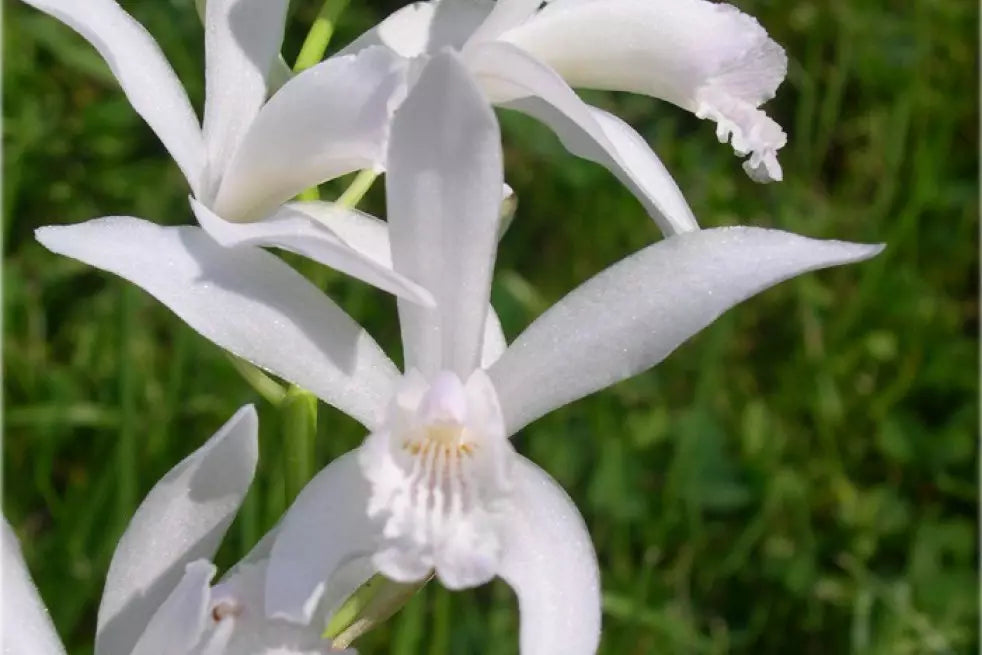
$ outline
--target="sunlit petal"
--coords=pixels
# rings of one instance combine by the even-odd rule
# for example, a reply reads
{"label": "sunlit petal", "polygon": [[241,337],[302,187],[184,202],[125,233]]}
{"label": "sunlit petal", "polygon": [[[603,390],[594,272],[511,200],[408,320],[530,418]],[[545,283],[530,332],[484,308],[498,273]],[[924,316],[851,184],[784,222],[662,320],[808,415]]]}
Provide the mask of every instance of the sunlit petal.
{"label": "sunlit petal", "polygon": [[503,180],[500,136],[494,112],[457,56],[448,50],[432,58],[393,120],[386,188],[389,226],[395,269],[433,292],[439,309],[427,309],[400,300],[399,309],[407,368],[415,368],[428,376],[441,369],[453,370],[466,379],[479,363],[497,237]]}
{"label": "sunlit petal", "polygon": [[505,547],[499,573],[513,588],[518,598],[520,615],[520,648],[522,653],[540,655],[590,655],[596,652],[600,636],[601,616],[599,573],[597,559],[583,519],[567,494],[548,474],[525,458],[517,457],[515,467],[515,509],[505,530]]}
{"label": "sunlit petal", "polygon": [[757,21],[730,5],[697,0],[555,0],[534,17],[500,37],[515,44],[554,68],[573,86],[635,92],[661,98],[717,123],[719,140],[729,140],[738,155],[751,154],[744,167],[757,180],[781,180],[781,171],[776,155],[787,139],[780,127],[757,107],[772,97],[787,71],[787,58],[782,48],[771,39]]}
{"label": "sunlit petal", "polygon": [[122,276],[154,295],[198,332],[225,349],[315,393],[324,400],[370,427],[380,418],[399,372],[366,331],[314,286],[273,254],[254,247],[224,248],[198,227],[163,227],[131,217],[107,217],[72,226],[39,228],[36,233],[38,240],[49,249]]}
{"label": "sunlit petal", "polygon": [[667,239],[643,249],[593,277],[550,308],[515,340],[489,372],[496,385],[510,434],[549,411],[650,368],[732,306],[784,280],[809,271],[868,259],[881,251],[882,246],[816,240],[781,231],[746,227],[733,227],[698,231]]}
{"label": "sunlit petal", "polygon": [[390,266],[384,266],[345,243],[327,227],[293,206],[283,206],[272,215],[260,221],[248,223],[236,223],[223,220],[198,201],[191,199],[191,204],[201,226],[220,244],[227,247],[246,246],[276,247],[303,255],[324,265],[413,302],[433,306],[434,302],[431,294],[420,286],[393,271]]}
{"label": "sunlit petal", "polygon": [[[322,600],[334,574],[345,564],[373,552],[378,536],[378,526],[371,522],[367,514],[369,487],[361,472],[357,452],[349,452],[332,462],[309,482],[282,518],[271,553],[266,580],[266,612],[268,616],[305,624],[309,623],[317,606]],[[351,586],[346,582],[341,587]]]}
{"label": "sunlit petal", "polygon": [[[140,505],[119,542],[111,562],[98,615],[96,649],[102,653],[130,652],[155,613],[185,574],[185,567],[195,560],[212,558],[246,493],[252,480],[258,455],[258,422],[255,409],[249,405],[242,408],[200,448],[183,460],[156,484]],[[206,589],[211,573],[204,581]]]}
{"label": "sunlit petal", "polygon": [[157,135],[180,168],[195,192],[200,191],[205,161],[205,152],[197,119],[182,85],[152,36],[113,0],[23,0],[28,4],[55,17],[79,33],[95,47],[106,61],[133,107]]}
{"label": "sunlit petal", "polygon": [[620,119],[584,103],[555,72],[511,44],[503,43],[482,43],[464,53],[469,66],[493,101],[536,117],[554,130],[570,152],[605,166],[621,180],[638,198],[667,235],[698,229],[698,225],[680,191],[669,173],[641,136]]}
{"label": "sunlit petal", "polygon": [[64,655],[65,650],[59,639],[47,610],[29,573],[16,536],[4,517],[0,534],[0,549],[2,553],[2,588],[0,592],[2,600],[2,643],[4,655]]}
{"label": "sunlit petal", "polygon": [[227,220],[252,220],[261,218],[305,188],[358,169],[384,166],[386,142],[392,111],[405,92],[406,61],[385,48],[377,47],[344,57],[333,57],[304,71],[283,85],[263,107],[241,142],[225,172],[217,198],[211,209]]}
{"label": "sunlit petal", "polygon": [[203,634],[209,615],[207,610],[210,598],[210,582],[217,568],[208,560],[200,559],[187,564],[186,569],[179,572],[183,574],[158,606],[131,650],[117,650],[122,644],[102,642],[97,644],[96,651],[103,653],[129,653],[133,655],[174,655],[191,653]]}
{"label": "sunlit petal", "polygon": [[[209,162],[209,183],[217,185],[222,171],[265,100],[267,87],[266,79],[280,51],[283,36],[288,0],[208,0],[205,12],[205,69],[206,97],[203,122],[203,134]],[[203,199],[210,201],[217,188],[203,189]]]}

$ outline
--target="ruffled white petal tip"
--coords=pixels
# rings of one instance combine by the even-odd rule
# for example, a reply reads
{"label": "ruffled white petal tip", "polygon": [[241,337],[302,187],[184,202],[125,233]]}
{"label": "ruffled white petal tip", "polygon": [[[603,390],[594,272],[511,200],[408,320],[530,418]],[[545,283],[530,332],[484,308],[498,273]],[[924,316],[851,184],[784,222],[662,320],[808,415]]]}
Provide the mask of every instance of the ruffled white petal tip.
{"label": "ruffled white petal tip", "polygon": [[465,384],[454,374],[443,370],[430,381],[411,370],[393,401],[386,426],[370,435],[360,451],[361,468],[371,487],[368,515],[384,520],[382,540],[373,562],[386,577],[405,582],[422,579],[433,570],[447,588],[465,588],[485,583],[497,574],[502,552],[501,530],[511,504],[513,450],[504,432],[504,424],[494,388],[483,371],[476,371]]}
{"label": "ruffled white petal tip", "polygon": [[501,39],[513,43],[557,70],[572,86],[643,93],[673,103],[717,123],[720,141],[729,141],[738,154],[751,156],[743,166],[751,177],[760,181],[780,180],[782,176],[776,153],[787,141],[781,127],[757,108],[772,97],[788,71],[784,49],[770,38],[757,20],[732,6],[701,0],[554,0],[522,24],[501,34]]}
{"label": "ruffled white petal tip", "polygon": [[787,143],[787,136],[781,127],[758,107],[772,98],[787,72],[787,56],[782,47],[770,39],[763,27],[753,18],[728,5],[718,5],[715,10],[732,21],[734,33],[743,33],[743,38],[736,41],[739,46],[727,57],[721,60],[719,69],[695,94],[697,117],[710,119],[717,123],[717,136],[722,143],[729,141],[738,155],[750,155],[742,167],[753,180],[760,182],[780,181],[784,177],[775,153]]}
{"label": "ruffled white petal tip", "polygon": [[755,108],[752,104],[726,94],[725,90],[710,86],[697,92],[697,107],[694,113],[700,118],[713,120],[717,124],[716,135],[721,143],[730,142],[735,152],[741,156],[751,154],[743,163],[743,168],[754,181],[764,183],[783,180],[783,172],[777,158],[777,151],[787,143],[787,137],[781,127],[762,111]]}

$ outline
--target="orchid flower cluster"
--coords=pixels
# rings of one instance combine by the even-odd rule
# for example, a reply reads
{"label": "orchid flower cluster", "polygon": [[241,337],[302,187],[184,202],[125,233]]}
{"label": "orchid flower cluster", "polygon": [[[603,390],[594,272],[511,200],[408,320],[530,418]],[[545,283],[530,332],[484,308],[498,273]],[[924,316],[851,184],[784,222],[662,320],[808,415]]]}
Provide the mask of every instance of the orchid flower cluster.
{"label": "orchid flower cluster", "polygon": [[[183,87],[150,34],[113,0],[23,0],[72,27],[100,51],[125,93],[185,174],[198,227],[165,227],[137,217],[117,216],[37,229],[36,237],[47,249],[121,276],[147,291],[216,345],[345,412],[368,430],[362,446],[335,460],[311,479],[279,522],[242,561],[218,579],[211,560],[252,479],[258,454],[256,411],[248,405],[156,485],[133,516],[112,560],[98,616],[96,654],[324,654],[347,643],[323,639],[327,623],[353,594],[378,575],[394,584],[418,585],[433,577],[450,590],[468,589],[500,577],[515,590],[520,608],[520,652],[533,655],[593,653],[600,643],[600,575],[589,532],[573,502],[551,475],[518,453],[509,439],[532,420],[652,367],[733,305],[775,284],[808,271],[870,258],[881,246],[815,240],[782,231],[749,227],[701,229],[677,185],[642,137],[621,119],[581,100],[572,87],[628,91],[665,100],[715,123],[720,142],[729,142],[755,181],[781,180],[778,152],[786,135],[759,107],[774,94],[786,71],[786,55],[754,19],[730,6],[702,0],[436,0],[405,6],[334,55],[282,82],[280,53],[288,0],[208,0],[204,7],[206,100],[200,124]],[[508,344],[489,299],[507,197],[496,105],[527,113],[551,128],[571,153],[606,166],[638,199],[666,236],[599,273],[561,299]],[[269,248],[298,254],[396,295],[404,358],[401,371],[364,328]],[[64,652],[27,572],[11,529],[4,523],[4,653]],[[344,196],[336,202],[294,201],[303,190],[354,171],[385,175],[386,220],[358,212]]]}

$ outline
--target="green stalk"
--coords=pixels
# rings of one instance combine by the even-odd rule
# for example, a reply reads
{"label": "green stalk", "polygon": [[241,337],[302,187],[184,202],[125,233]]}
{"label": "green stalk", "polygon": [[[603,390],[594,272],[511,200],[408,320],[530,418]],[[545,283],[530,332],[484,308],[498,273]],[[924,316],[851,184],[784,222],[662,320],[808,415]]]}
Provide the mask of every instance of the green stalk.
{"label": "green stalk", "polygon": [[271,378],[259,368],[244,360],[226,352],[228,358],[235,369],[257,393],[274,406],[279,407],[283,402],[288,393],[282,386]]}
{"label": "green stalk", "polygon": [[417,583],[397,583],[377,574],[355,592],[332,617],[322,637],[331,640],[332,649],[347,649],[354,640],[388,619],[400,609],[428,582],[429,578]]}
{"label": "green stalk", "polygon": [[317,397],[310,392],[296,386],[290,386],[280,406],[283,439],[284,469],[286,500],[288,506],[313,476],[315,471],[315,451],[317,412]]}
{"label": "green stalk", "polygon": [[353,208],[357,206],[371,187],[378,176],[377,172],[371,169],[365,169],[360,171],[348,187],[336,201],[337,205],[348,208]]}
{"label": "green stalk", "polygon": [[[293,72],[298,73],[315,65],[322,60],[334,32],[337,21],[348,4],[349,0],[326,0],[320,10],[305,38],[293,67]],[[302,201],[318,201],[320,197],[319,189],[316,185],[301,192],[297,198]]]}
{"label": "green stalk", "polygon": [[299,72],[315,65],[322,59],[333,35],[338,19],[348,4],[349,0],[326,0],[322,6],[309,31],[302,46],[294,65],[294,72]]}

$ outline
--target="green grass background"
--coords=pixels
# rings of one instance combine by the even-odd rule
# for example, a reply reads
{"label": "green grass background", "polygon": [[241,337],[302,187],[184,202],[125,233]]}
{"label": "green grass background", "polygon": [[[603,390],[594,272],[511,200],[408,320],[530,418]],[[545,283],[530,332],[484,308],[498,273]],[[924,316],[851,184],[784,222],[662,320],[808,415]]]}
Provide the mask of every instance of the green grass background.
{"label": "green grass background", "polygon": [[[521,433],[515,444],[565,485],[587,519],[603,567],[604,653],[970,653],[978,648],[976,445],[978,424],[977,5],[933,0],[743,1],[736,4],[757,17],[790,54],[789,76],[769,110],[789,132],[784,183],[761,187],[747,180],[729,147],[716,144],[712,126],[668,105],[641,96],[587,93],[588,100],[612,109],[639,128],[672,171],[703,226],[745,224],[781,228],[819,237],[888,243],[887,251],[869,263],[803,276],[729,312],[653,371],[549,415]],[[184,181],[151,132],[133,112],[95,51],[58,22],[11,1],[4,4],[4,447],[3,509],[22,539],[33,574],[71,653],[91,653],[95,612],[109,558],[131,512],[156,479],[204,440],[242,403],[257,402],[263,424],[261,473],[219,556],[230,564],[274,521],[285,505],[275,413],[237,375],[222,354],[142,292],[122,281],[44,251],[31,237],[34,227],[124,213],[174,225],[191,222]],[[660,236],[637,202],[603,169],[567,155],[548,131],[524,117],[503,113],[508,179],[521,197],[517,217],[502,245],[493,296],[509,338],[577,283]],[[387,626],[359,643],[364,653],[515,653],[518,614],[509,588],[499,583],[453,595],[432,584]],[[202,31],[189,0],[132,0],[122,3],[154,33],[199,107],[202,96]],[[388,296],[306,264],[299,264],[391,350],[398,346],[394,304]],[[322,405],[317,446],[320,463],[356,446],[363,436],[353,421]],[[342,44],[394,6],[352,4],[334,44]],[[295,0],[284,53],[294,56],[318,3]],[[382,213],[381,184],[364,206]]]}

